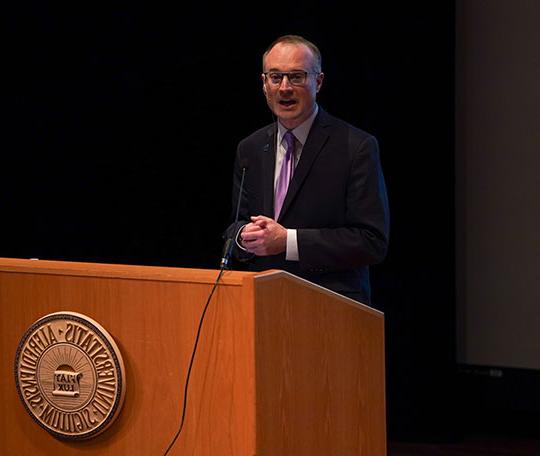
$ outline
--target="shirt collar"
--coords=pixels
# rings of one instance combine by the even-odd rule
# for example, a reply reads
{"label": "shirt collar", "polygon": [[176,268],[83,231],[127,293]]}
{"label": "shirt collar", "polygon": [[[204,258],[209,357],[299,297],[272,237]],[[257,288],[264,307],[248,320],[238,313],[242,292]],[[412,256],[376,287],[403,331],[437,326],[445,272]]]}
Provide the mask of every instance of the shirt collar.
{"label": "shirt collar", "polygon": [[[297,140],[301,143],[302,147],[305,145],[309,132],[319,109],[317,104],[315,104],[315,108],[312,114],[301,124],[297,127],[291,130]],[[278,121],[278,144],[281,144],[284,134],[289,130],[285,127]]]}

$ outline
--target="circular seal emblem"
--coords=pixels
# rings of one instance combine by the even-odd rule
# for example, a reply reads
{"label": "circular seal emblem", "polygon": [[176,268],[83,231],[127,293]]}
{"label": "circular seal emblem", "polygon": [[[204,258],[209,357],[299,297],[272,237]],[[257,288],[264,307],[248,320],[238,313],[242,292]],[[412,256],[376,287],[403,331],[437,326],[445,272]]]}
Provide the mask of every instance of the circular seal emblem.
{"label": "circular seal emblem", "polygon": [[56,437],[66,440],[78,440],[92,438],[105,430],[117,417],[121,409],[125,394],[125,372],[121,354],[115,342],[103,327],[89,317],[78,313],[65,311],[46,315],[34,323],[26,332],[22,338],[17,349],[15,361],[15,381],[20,398],[27,411],[43,428]]}

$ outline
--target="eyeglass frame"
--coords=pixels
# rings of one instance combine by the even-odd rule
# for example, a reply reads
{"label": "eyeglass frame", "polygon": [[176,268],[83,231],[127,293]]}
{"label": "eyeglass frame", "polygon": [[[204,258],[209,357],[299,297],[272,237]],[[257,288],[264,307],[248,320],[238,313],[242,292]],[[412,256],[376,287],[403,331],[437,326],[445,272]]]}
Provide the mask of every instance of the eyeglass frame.
{"label": "eyeglass frame", "polygon": [[[272,84],[277,86],[281,84],[286,75],[290,84],[296,86],[304,86],[307,80],[307,76],[311,74],[316,75],[322,74],[319,72],[311,72],[303,70],[295,70],[289,72],[271,71],[263,72],[264,78]],[[303,82],[299,83],[295,83],[291,81],[290,74],[297,74],[303,74]],[[269,76],[269,74],[275,74],[280,76],[279,82],[273,82]]]}

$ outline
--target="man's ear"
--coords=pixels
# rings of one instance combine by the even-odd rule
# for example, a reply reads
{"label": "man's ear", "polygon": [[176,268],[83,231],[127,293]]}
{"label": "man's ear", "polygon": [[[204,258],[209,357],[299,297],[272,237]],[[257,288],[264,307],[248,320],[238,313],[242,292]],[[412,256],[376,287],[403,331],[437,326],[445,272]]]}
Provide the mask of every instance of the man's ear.
{"label": "man's ear", "polygon": [[263,91],[264,95],[267,100],[269,99],[269,95],[267,90],[267,84],[266,86],[267,79],[264,73],[262,74],[261,75],[261,79]]}
{"label": "man's ear", "polygon": [[324,76],[324,72],[323,74],[322,72],[317,75],[316,82],[317,83],[316,90],[317,94],[320,90],[323,82]]}

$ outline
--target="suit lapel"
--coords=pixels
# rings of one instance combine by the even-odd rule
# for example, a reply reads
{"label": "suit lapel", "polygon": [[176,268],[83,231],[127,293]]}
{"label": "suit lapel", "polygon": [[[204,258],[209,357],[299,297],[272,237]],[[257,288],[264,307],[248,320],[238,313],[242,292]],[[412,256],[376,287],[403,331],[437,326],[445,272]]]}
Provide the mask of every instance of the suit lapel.
{"label": "suit lapel", "polygon": [[309,133],[301,154],[300,159],[296,167],[292,181],[290,183],[278,220],[281,220],[289,208],[296,195],[301,187],[316,159],[328,139],[328,134],[325,130],[326,122],[324,113],[321,109]]}
{"label": "suit lapel", "polygon": [[274,180],[275,160],[276,124],[274,124],[268,128],[267,133],[266,141],[262,151],[262,175],[263,197],[263,214],[272,218],[274,217]]}

